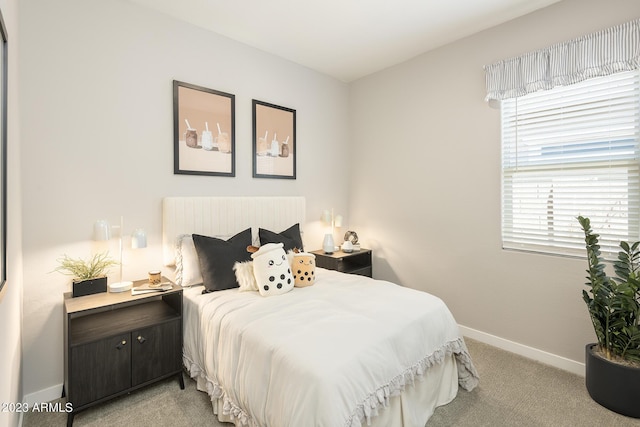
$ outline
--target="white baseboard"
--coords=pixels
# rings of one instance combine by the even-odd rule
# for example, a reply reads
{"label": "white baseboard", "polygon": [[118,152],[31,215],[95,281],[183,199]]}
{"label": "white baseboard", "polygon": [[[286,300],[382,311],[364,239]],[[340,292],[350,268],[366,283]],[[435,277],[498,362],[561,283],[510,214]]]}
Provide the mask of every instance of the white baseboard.
{"label": "white baseboard", "polygon": [[459,324],[460,331],[464,336],[522,356],[584,377],[585,375],[585,364],[531,347],[508,340],[480,331],[460,325]]}
{"label": "white baseboard", "polygon": [[61,397],[63,385],[59,384],[54,386],[25,395],[23,401],[24,403],[28,403],[30,407],[36,403],[41,403],[50,402],[57,399]]}
{"label": "white baseboard", "polygon": [[[57,399],[61,397],[62,393],[63,383],[58,385],[54,386],[25,395],[24,396],[22,402],[28,404],[30,408],[37,403],[43,403],[50,402]],[[23,423],[23,413],[20,413],[18,422],[18,426],[22,427]]]}

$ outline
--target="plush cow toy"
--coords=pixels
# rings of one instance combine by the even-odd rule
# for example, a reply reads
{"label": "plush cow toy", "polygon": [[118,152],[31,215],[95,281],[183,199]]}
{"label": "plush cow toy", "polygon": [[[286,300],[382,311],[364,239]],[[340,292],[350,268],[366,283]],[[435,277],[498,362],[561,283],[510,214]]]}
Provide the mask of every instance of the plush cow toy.
{"label": "plush cow toy", "polygon": [[253,271],[258,289],[259,293],[263,296],[270,296],[283,294],[294,288],[294,281],[290,267],[289,259],[283,248],[283,243],[269,243],[263,245],[256,251],[251,254],[253,261]]}

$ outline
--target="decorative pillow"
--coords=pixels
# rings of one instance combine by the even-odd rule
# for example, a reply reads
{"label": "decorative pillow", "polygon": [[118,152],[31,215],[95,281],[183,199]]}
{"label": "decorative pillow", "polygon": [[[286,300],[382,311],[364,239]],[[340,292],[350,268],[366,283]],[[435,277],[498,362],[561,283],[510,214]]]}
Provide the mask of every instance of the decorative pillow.
{"label": "decorative pillow", "polygon": [[189,234],[179,235],[177,239],[176,252],[176,273],[175,280],[178,285],[185,287],[197,285],[201,285],[203,282],[198,256],[194,244],[192,236]]}
{"label": "decorative pillow", "polygon": [[310,253],[294,253],[293,256],[292,268],[294,280],[294,287],[304,287],[313,285],[315,281],[315,255]]}
{"label": "decorative pillow", "polygon": [[259,228],[259,236],[260,244],[263,245],[267,243],[283,243],[285,251],[289,251],[297,248],[301,253],[303,250],[303,245],[300,230],[299,223],[297,223],[284,231],[277,233],[261,228]]}
{"label": "decorative pillow", "polygon": [[253,267],[253,261],[245,261],[243,262],[236,262],[233,268],[235,272],[235,276],[238,283],[240,292],[247,291],[258,291],[258,286],[255,279]]}
{"label": "decorative pillow", "polygon": [[199,263],[205,289],[203,292],[209,292],[234,288],[239,286],[234,273],[233,267],[236,262],[249,261],[251,257],[246,248],[251,245],[251,229],[249,228],[226,240],[195,234],[193,234],[193,241],[198,255]]}
{"label": "decorative pillow", "polygon": [[290,291],[294,286],[294,281],[291,272],[289,260],[283,248],[283,243],[268,243],[262,245],[257,252],[252,253],[254,275],[260,294],[264,296],[280,295]]}

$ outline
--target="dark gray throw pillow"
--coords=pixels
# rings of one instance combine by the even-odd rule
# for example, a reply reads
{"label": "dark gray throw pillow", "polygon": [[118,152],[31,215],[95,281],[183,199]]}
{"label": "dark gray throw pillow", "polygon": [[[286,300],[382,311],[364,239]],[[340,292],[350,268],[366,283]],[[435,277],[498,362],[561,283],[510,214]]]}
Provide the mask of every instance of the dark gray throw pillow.
{"label": "dark gray throw pillow", "polygon": [[251,228],[248,228],[225,241],[221,239],[212,237],[195,234],[192,235],[195,247],[198,257],[205,290],[203,293],[216,291],[239,287],[235,277],[235,273],[233,269],[235,262],[241,262],[251,260],[250,254],[247,250],[247,246],[251,246],[252,240]]}
{"label": "dark gray throw pillow", "polygon": [[260,246],[269,243],[283,243],[285,251],[289,251],[295,248],[299,249],[301,253],[304,251],[299,224],[298,222],[284,231],[277,233],[259,227],[259,234]]}

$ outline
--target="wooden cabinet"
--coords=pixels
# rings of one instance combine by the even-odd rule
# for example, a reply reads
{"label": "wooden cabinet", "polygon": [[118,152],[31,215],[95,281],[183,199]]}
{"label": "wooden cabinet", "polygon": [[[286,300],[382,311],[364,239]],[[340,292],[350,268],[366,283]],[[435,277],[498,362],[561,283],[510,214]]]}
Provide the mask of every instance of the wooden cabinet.
{"label": "wooden cabinet", "polygon": [[68,400],[73,403],[74,411],[78,410],[87,404],[117,393],[130,387],[131,369],[131,346],[126,344],[129,338],[129,334],[120,335],[70,347],[69,365],[70,373],[70,382],[64,385]]}
{"label": "wooden cabinet", "polygon": [[372,251],[367,249],[361,249],[361,250],[349,253],[346,253],[341,250],[337,251],[332,254],[326,254],[323,250],[311,251],[316,257],[316,265],[319,267],[338,271],[346,273],[364,275],[362,276],[372,277]]}
{"label": "wooden cabinet", "polygon": [[[137,368],[132,370],[132,386],[136,386],[143,385],[164,375],[182,368],[182,326],[180,321],[175,320],[166,323],[138,330],[132,333],[133,352],[132,357],[132,366]],[[179,351],[176,351],[175,342],[180,342],[180,346]]]}
{"label": "wooden cabinet", "polygon": [[[65,340],[64,369],[64,393],[73,406],[73,411],[69,413],[67,425],[71,426],[76,413],[95,404],[174,375],[178,377],[181,389],[184,389],[182,370],[182,289],[175,285],[167,292],[133,295],[129,292],[117,293],[104,293],[74,298],[69,293],[64,296],[64,335]],[[145,282],[135,282],[134,287]]]}

